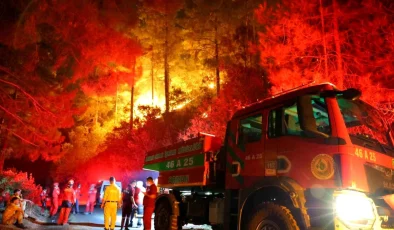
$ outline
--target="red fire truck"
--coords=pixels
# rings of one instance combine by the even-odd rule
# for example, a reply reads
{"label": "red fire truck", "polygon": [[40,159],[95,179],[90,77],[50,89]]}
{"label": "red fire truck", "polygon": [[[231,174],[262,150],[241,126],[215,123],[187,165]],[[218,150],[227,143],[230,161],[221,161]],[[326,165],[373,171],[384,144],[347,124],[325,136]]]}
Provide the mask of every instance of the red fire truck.
{"label": "red fire truck", "polygon": [[339,90],[331,83],[307,85],[276,95],[248,106],[236,112],[228,123],[224,143],[218,138],[211,135],[201,133],[198,137],[147,153],[144,169],[159,171],[158,186],[169,189],[170,193],[157,196],[155,213],[155,230],[180,229],[185,223],[208,224],[216,229],[235,230],[254,230],[275,229],[279,230],[298,229],[385,229],[394,227],[394,222],[391,218],[394,205],[394,183],[393,176],[394,162],[393,133],[375,108],[360,99],[361,92],[355,89]]}

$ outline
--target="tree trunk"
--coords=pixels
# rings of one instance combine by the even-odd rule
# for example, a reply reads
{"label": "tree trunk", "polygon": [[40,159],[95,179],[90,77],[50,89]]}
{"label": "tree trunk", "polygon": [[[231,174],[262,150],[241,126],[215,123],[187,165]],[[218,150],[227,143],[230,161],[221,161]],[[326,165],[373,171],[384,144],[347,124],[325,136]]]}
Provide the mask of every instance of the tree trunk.
{"label": "tree trunk", "polygon": [[135,82],[136,68],[136,59],[134,58],[132,65],[132,75],[131,88],[130,109],[130,134],[134,133],[133,132],[134,116],[134,86]]}
{"label": "tree trunk", "polygon": [[321,18],[322,32],[323,48],[324,52],[324,60],[325,76],[324,74],[325,79],[328,79],[328,67],[327,50],[326,38],[325,31],[325,24],[323,10],[322,0],[320,0],[320,14]]}
{"label": "tree trunk", "polygon": [[152,98],[152,108],[154,105],[154,67],[153,60],[154,56],[153,49],[153,45],[151,48],[152,55],[151,56],[151,82]]}
{"label": "tree trunk", "polygon": [[341,52],[341,46],[339,34],[338,19],[338,13],[337,15],[338,8],[336,0],[333,0],[333,17],[334,35],[334,39],[337,57],[337,80],[336,84],[339,89],[343,89],[344,80],[343,65],[342,57]]}
{"label": "tree trunk", "polygon": [[214,39],[215,45],[215,52],[216,70],[216,81],[217,95],[219,98],[220,94],[220,78],[219,61],[219,52],[218,35],[218,24],[217,15],[215,15],[215,41]]}
{"label": "tree trunk", "polygon": [[99,97],[97,94],[96,107],[95,121],[95,125],[97,125],[98,121],[98,117],[99,107]]}
{"label": "tree trunk", "polygon": [[0,168],[0,172],[2,172],[4,168],[4,164],[7,156],[6,155],[6,151],[8,143],[8,136],[9,132],[8,130],[11,126],[10,121],[8,121],[8,124],[6,129],[1,130],[0,135]]}
{"label": "tree trunk", "polygon": [[8,131],[6,131],[3,138],[3,142],[1,143],[0,156],[0,172],[2,172],[4,168],[4,164],[6,159],[6,153],[8,138]]}
{"label": "tree trunk", "polygon": [[164,71],[165,91],[165,107],[166,105],[165,112],[167,116],[170,110],[169,98],[170,96],[170,88],[169,69],[168,57],[169,55],[169,46],[168,48],[169,42],[169,22],[167,13],[168,11],[167,10],[168,4],[166,4],[165,7],[166,7],[165,22],[165,33],[164,52]]}
{"label": "tree trunk", "polygon": [[245,69],[249,66],[248,63],[250,64],[251,59],[250,55],[248,51],[249,43],[248,45],[249,39],[249,30],[250,20],[249,18],[250,14],[246,12],[248,12],[248,6],[249,0],[246,0],[245,3],[245,9],[246,15],[245,20],[246,34],[246,38],[243,43],[244,48],[245,62],[244,67]]}
{"label": "tree trunk", "polygon": [[115,117],[114,122],[115,126],[117,125],[117,121],[118,107],[118,93],[119,95],[118,91],[119,83],[118,85],[118,80],[117,78],[116,85],[116,91],[115,106]]}
{"label": "tree trunk", "polygon": [[134,114],[134,110],[133,112],[134,108],[134,85],[132,85],[131,90],[131,99],[130,97],[131,102],[130,115],[130,134],[132,134],[133,130],[133,126],[134,120],[133,118]]}
{"label": "tree trunk", "polygon": [[[2,153],[4,152],[1,152],[0,157],[0,172],[2,172],[4,168],[5,156],[6,155]],[[2,149],[1,151],[3,151]]]}

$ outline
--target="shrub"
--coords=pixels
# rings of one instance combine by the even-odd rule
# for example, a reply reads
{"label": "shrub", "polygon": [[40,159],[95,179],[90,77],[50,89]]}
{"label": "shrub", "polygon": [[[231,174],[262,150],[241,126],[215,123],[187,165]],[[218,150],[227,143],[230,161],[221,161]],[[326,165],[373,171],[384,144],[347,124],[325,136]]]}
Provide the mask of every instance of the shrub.
{"label": "shrub", "polygon": [[3,193],[3,192],[7,193],[12,194],[15,189],[21,189],[23,198],[33,201],[35,203],[40,203],[40,194],[42,190],[41,186],[35,184],[35,181],[31,174],[24,172],[19,172],[12,170],[6,170],[0,173],[0,192]]}

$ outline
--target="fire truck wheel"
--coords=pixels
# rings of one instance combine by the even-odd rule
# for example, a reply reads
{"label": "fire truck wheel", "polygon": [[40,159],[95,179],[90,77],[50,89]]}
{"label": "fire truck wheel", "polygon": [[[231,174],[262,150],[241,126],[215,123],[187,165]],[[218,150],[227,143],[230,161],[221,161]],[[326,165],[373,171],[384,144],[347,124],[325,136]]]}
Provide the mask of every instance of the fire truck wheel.
{"label": "fire truck wheel", "polygon": [[248,226],[247,230],[298,230],[300,229],[297,224],[295,219],[288,208],[276,204],[270,203],[266,203],[261,206],[257,209],[249,220]]}
{"label": "fire truck wheel", "polygon": [[156,230],[169,230],[171,226],[171,219],[172,209],[169,203],[165,201],[161,201],[156,207],[155,212],[154,222],[154,226]]}

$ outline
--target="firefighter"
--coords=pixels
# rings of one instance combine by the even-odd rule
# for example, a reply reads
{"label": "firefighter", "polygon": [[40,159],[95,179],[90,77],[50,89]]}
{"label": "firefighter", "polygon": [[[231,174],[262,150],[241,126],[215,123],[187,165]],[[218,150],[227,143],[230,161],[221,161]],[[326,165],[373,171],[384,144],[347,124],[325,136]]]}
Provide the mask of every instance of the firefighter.
{"label": "firefighter", "polygon": [[22,209],[22,205],[21,200],[22,198],[21,189],[15,189],[13,194],[10,198],[7,204],[7,205],[11,204],[11,202],[12,198],[17,197],[19,200],[19,204]]}
{"label": "firefighter", "polygon": [[55,216],[58,210],[58,198],[60,193],[59,184],[57,182],[53,184],[54,187],[52,193],[52,204],[50,212],[50,217],[51,217]]}
{"label": "firefighter", "polygon": [[67,223],[68,222],[68,218],[72,208],[73,204],[75,204],[76,199],[75,194],[75,192],[73,188],[74,181],[73,180],[69,180],[68,185],[64,190],[63,193],[63,198],[61,206],[61,210],[59,215],[58,222],[59,225],[63,225]]}
{"label": "firefighter", "polygon": [[[112,230],[115,228],[117,213],[117,208],[121,207],[121,193],[120,189],[115,183],[116,181],[114,177],[110,177],[109,182],[110,180],[110,185],[106,187],[103,198],[101,206],[102,209],[104,209],[104,220],[105,228],[106,230],[110,229]],[[111,228],[109,227],[110,220],[111,222]]]}
{"label": "firefighter", "polygon": [[77,188],[75,190],[76,201],[75,204],[72,209],[73,209],[73,214],[78,214],[79,212],[79,200],[81,196],[81,184],[78,184]]}
{"label": "firefighter", "polygon": [[128,230],[128,228],[129,222],[133,207],[133,201],[132,203],[133,197],[133,189],[132,184],[129,184],[126,189],[122,192],[122,215],[121,226],[121,230],[123,230],[124,225],[125,227],[125,229]]}
{"label": "firefighter", "polygon": [[147,189],[146,187],[146,192],[143,192],[144,196],[143,202],[144,208],[144,214],[143,218],[144,230],[151,230],[152,215],[154,211],[155,205],[155,200],[157,196],[158,192],[157,193],[157,188],[152,177],[148,177],[146,181]]}
{"label": "firefighter", "polygon": [[97,191],[96,187],[95,189],[95,184],[92,184],[88,192],[88,200],[86,206],[85,214],[92,214],[94,210],[94,206],[96,201]]}
{"label": "firefighter", "polygon": [[[131,183],[132,189],[132,209],[130,224],[130,225],[128,226],[133,227],[133,223],[135,215],[138,211],[138,205],[139,193],[141,192],[140,188],[138,188],[136,180]],[[142,225],[141,221],[139,218],[138,220],[137,227],[143,226]],[[141,204],[143,203],[141,202],[140,202]]]}
{"label": "firefighter", "polygon": [[14,225],[19,228],[25,229],[25,227],[23,224],[23,218],[24,214],[21,207],[20,198],[16,196],[15,196],[11,198],[10,202],[7,206],[3,214],[2,224],[9,225]]}
{"label": "firefighter", "polygon": [[[146,190],[143,186],[143,181],[137,181],[136,189],[135,194],[135,201],[138,207],[137,208],[137,214],[139,215],[143,215],[144,211],[143,200],[144,200],[144,196],[143,192],[147,191]],[[141,227],[142,225],[142,220],[139,218],[138,217],[137,227]]]}
{"label": "firefighter", "polygon": [[26,207],[26,203],[23,199],[22,197],[22,193],[21,189],[15,189],[14,192],[15,193],[11,196],[9,201],[7,205],[8,205],[12,202],[10,202],[12,198],[16,197],[19,198],[19,204],[22,210],[22,212],[24,212]]}
{"label": "firefighter", "polygon": [[46,203],[47,199],[47,189],[43,189],[42,194],[41,192],[40,197],[42,208],[41,212],[43,213],[46,209],[47,207]]}

